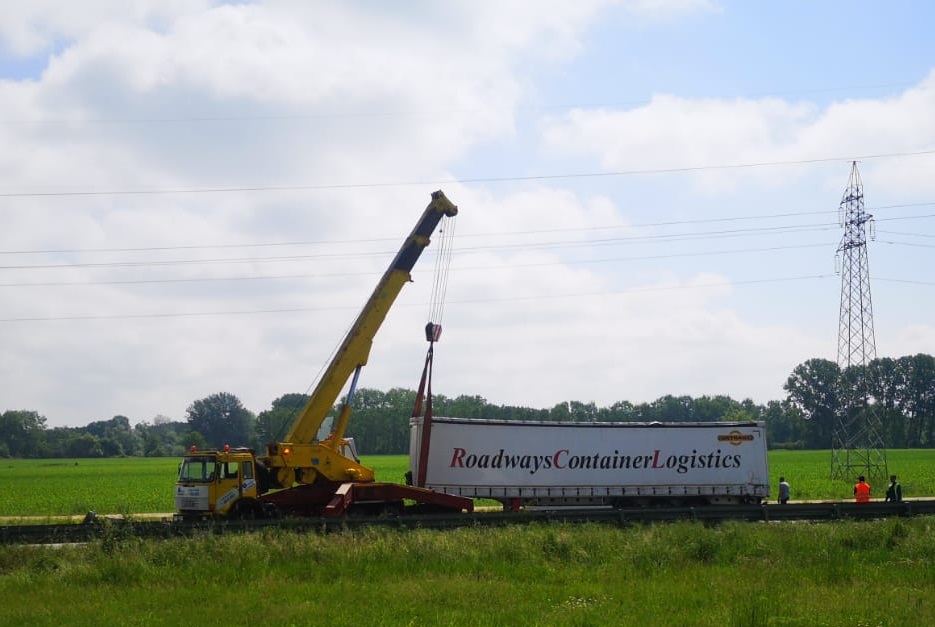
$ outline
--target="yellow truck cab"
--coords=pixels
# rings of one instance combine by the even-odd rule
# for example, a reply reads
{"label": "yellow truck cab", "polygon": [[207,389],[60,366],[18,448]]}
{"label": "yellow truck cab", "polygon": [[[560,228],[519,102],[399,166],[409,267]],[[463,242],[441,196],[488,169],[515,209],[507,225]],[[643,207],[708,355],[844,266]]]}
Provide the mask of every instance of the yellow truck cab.
{"label": "yellow truck cab", "polygon": [[176,509],[180,518],[199,518],[213,515],[254,516],[262,513],[262,506],[258,499],[259,493],[255,453],[250,449],[232,449],[228,445],[222,450],[210,450],[198,451],[193,447],[180,464],[175,496]]}
{"label": "yellow truck cab", "polygon": [[[217,516],[236,518],[250,518],[276,515],[275,503],[264,502],[263,496],[268,490],[268,481],[263,474],[266,470],[257,459],[254,450],[245,448],[232,449],[226,445],[223,450],[208,450],[198,451],[194,446],[180,463],[175,495],[176,519],[191,520]],[[356,462],[360,462],[353,438],[343,438],[338,449],[341,455]],[[290,445],[284,445],[287,451]]]}

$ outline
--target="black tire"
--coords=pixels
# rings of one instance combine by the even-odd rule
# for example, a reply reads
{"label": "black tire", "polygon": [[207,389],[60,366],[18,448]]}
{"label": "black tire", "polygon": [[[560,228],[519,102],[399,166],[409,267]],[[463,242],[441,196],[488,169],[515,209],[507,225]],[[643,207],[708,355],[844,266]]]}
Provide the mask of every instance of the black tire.
{"label": "black tire", "polygon": [[261,518],[263,513],[263,509],[260,503],[254,499],[242,499],[235,504],[231,510],[229,517],[242,520]]}

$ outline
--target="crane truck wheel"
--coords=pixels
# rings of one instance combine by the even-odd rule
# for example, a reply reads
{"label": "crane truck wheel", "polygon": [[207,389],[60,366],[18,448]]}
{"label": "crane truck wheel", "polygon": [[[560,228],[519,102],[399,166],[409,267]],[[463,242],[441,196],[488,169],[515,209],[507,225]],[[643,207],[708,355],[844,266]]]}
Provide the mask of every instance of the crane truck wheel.
{"label": "crane truck wheel", "polygon": [[232,508],[229,515],[231,518],[243,520],[259,518],[263,517],[264,510],[260,502],[251,498],[245,498],[237,502]]}

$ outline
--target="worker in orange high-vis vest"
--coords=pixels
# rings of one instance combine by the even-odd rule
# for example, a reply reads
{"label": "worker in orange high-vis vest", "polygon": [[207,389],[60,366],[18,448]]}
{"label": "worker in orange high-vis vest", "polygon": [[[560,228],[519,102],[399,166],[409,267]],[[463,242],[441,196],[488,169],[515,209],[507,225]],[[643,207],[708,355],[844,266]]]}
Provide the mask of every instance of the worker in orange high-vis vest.
{"label": "worker in orange high-vis vest", "polygon": [[855,502],[859,503],[870,503],[871,486],[866,481],[864,476],[859,476],[858,481],[854,487]]}

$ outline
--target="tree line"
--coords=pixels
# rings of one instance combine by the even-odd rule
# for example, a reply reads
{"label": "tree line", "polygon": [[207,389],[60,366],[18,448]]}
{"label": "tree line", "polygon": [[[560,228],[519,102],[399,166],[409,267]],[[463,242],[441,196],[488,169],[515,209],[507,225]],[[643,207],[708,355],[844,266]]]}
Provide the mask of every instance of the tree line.
{"label": "tree line", "polygon": [[[787,398],[760,405],[747,398],[741,402],[724,395],[699,397],[666,395],[648,403],[617,402],[607,407],[576,401],[562,402],[548,409],[492,404],[480,396],[433,396],[433,413],[437,416],[514,420],[594,422],[680,422],[761,421],[766,423],[768,444],[771,448],[824,449],[831,447],[831,434],[837,421],[851,413],[858,420],[878,420],[885,443],[888,448],[935,448],[935,357],[925,354],[897,358],[878,358],[864,367],[841,368],[833,361],[812,358],[796,367],[783,385]],[[266,443],[282,439],[308,397],[302,394],[286,394],[275,400],[267,410],[254,415],[233,393],[221,392],[193,402],[187,409],[185,421],[174,421],[163,416],[133,426],[125,415],[92,422],[83,427],[46,427],[46,418],[31,410],[9,410],[0,414],[0,457],[31,458],[149,456],[181,456],[192,446],[202,449],[245,445],[262,451]],[[409,422],[417,392],[399,387],[384,391],[364,387],[357,391],[348,435],[352,436],[362,454],[407,454],[409,446]]]}

